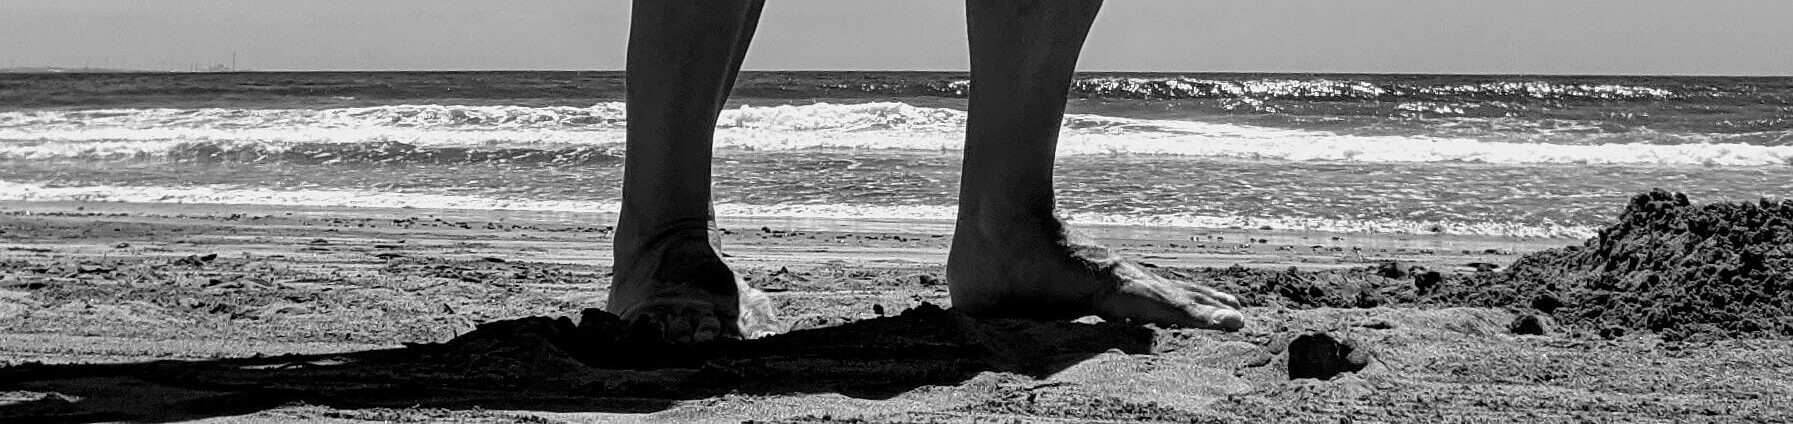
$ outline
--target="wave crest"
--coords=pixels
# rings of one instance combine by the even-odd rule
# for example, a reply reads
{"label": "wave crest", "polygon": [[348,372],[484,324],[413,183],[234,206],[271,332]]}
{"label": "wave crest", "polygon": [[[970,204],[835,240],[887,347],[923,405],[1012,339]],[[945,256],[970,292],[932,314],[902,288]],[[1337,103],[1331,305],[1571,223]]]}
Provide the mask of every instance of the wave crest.
{"label": "wave crest", "polygon": [[[622,104],[611,102],[584,108],[556,107],[407,105],[333,109],[123,109],[0,113],[0,159],[150,159],[248,161],[449,162],[538,161],[544,163],[591,163],[612,159],[620,152],[625,136]],[[1073,113],[1066,116],[1058,150],[1060,155],[1144,154],[1260,160],[1394,162],[1460,162],[1510,164],[1604,164],[1692,166],[1793,166],[1793,146],[1738,143],[1698,134],[1637,134],[1648,139],[1625,140],[1626,134],[1602,135],[1599,143],[1568,144],[1536,139],[1537,132],[1476,137],[1437,135],[1366,135],[1209,122],[1142,119]],[[762,107],[745,106],[725,111],[718,120],[716,148],[762,151],[817,149],[958,150],[963,144],[964,111],[886,102]]]}
{"label": "wave crest", "polygon": [[[181,188],[111,186],[50,187],[35,184],[0,181],[0,200],[243,204],[297,206],[496,210],[601,213],[615,213],[620,206],[618,202],[601,200],[551,200],[357,190],[251,189],[206,186]],[[1368,220],[1218,216],[1191,214],[1166,214],[1147,216],[1072,211],[1068,217],[1073,223],[1193,228],[1254,228],[1266,224],[1281,229],[1357,233],[1396,233],[1585,238],[1594,232],[1588,227],[1551,225],[1541,226],[1496,222],[1413,221],[1393,219]],[[767,217],[857,220],[918,220],[953,221],[957,206],[945,205],[804,204],[754,204],[722,203],[714,206],[720,217]]]}

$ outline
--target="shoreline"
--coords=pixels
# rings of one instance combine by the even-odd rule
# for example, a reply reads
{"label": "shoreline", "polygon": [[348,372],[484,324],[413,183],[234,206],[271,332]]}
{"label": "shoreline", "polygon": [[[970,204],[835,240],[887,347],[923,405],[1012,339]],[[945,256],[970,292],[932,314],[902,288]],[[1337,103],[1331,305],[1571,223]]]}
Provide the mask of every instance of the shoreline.
{"label": "shoreline", "polygon": [[[1157,227],[1073,223],[1074,228],[1118,249],[1137,260],[1163,265],[1198,267],[1224,267],[1235,263],[1250,267],[1295,267],[1306,270],[1355,266],[1393,260],[1439,264],[1491,263],[1504,266],[1519,254],[1579,244],[1582,239],[1438,234],[1373,234],[1273,229]],[[248,219],[275,219],[266,223],[293,226],[312,220],[358,220],[371,231],[386,227],[393,236],[405,234],[390,225],[392,221],[414,219],[464,223],[474,226],[531,227],[554,231],[607,229],[615,223],[615,213],[512,210],[339,207],[231,204],[52,201],[0,201],[0,214],[105,218],[173,222],[184,220],[226,221]],[[762,228],[793,234],[836,236],[865,233],[950,239],[954,223],[946,220],[898,219],[870,219],[856,220],[824,218],[719,216],[718,226],[725,230],[724,249],[737,245]],[[944,246],[932,255],[913,252],[893,256],[914,260],[944,263]],[[592,260],[565,260],[578,263],[608,263],[608,244],[594,250]]]}

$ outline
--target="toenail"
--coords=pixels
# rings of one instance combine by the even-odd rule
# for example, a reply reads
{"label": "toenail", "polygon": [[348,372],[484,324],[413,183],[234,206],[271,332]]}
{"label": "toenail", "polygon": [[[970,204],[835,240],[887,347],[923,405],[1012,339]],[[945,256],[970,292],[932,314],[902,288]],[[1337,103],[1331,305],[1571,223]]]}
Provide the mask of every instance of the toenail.
{"label": "toenail", "polygon": [[1238,311],[1230,309],[1221,309],[1214,312],[1210,315],[1210,321],[1215,328],[1230,331],[1237,330],[1243,327],[1245,323],[1243,315]]}

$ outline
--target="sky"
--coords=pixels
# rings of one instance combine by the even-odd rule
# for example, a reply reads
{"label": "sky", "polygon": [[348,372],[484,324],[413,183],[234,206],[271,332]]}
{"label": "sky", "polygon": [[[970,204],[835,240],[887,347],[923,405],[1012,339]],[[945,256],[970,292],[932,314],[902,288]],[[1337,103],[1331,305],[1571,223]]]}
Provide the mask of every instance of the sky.
{"label": "sky", "polygon": [[[1793,75],[1793,0],[1110,0],[1101,12],[1078,67],[1087,71],[1676,75]],[[617,70],[624,64],[629,1],[615,0],[0,0],[0,68],[49,65],[169,70],[230,63],[233,52],[240,68],[259,70]],[[967,65],[962,0],[770,0],[745,66],[749,70],[965,70]]]}

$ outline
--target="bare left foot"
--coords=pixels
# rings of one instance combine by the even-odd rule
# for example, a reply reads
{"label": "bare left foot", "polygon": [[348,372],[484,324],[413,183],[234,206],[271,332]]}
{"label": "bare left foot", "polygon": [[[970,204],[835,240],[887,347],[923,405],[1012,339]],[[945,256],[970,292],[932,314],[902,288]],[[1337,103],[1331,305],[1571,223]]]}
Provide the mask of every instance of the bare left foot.
{"label": "bare left foot", "polygon": [[772,304],[764,293],[747,285],[722,261],[713,243],[696,230],[671,235],[641,247],[639,252],[633,255],[638,260],[619,263],[607,308],[628,323],[628,337],[643,342],[667,345],[689,345],[720,339],[756,338],[775,333]]}

